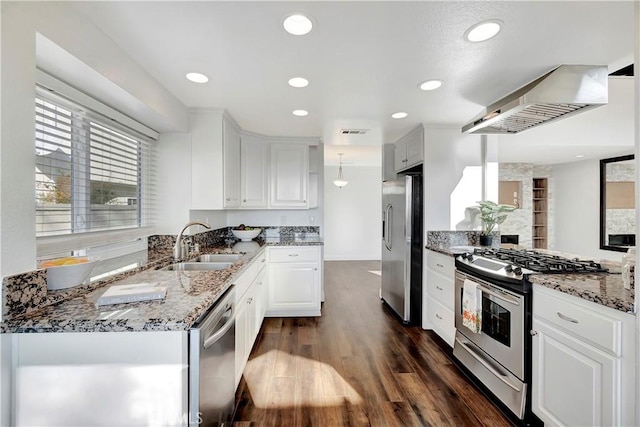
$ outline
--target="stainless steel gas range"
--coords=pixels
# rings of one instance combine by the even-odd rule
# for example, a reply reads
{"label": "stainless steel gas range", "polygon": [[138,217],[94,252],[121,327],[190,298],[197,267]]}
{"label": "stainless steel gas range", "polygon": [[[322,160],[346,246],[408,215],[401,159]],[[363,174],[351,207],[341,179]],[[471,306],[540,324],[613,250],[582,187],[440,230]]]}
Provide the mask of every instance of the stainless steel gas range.
{"label": "stainless steel gas range", "polygon": [[[487,248],[460,255],[455,260],[455,317],[456,335],[453,353],[455,358],[507,408],[520,420],[536,420],[530,410],[531,358],[531,314],[532,304],[531,285],[527,277],[533,274],[569,274],[607,272],[599,263],[587,260],[572,259],[532,250],[503,249]],[[463,320],[465,287],[475,291],[479,321],[471,326]]]}

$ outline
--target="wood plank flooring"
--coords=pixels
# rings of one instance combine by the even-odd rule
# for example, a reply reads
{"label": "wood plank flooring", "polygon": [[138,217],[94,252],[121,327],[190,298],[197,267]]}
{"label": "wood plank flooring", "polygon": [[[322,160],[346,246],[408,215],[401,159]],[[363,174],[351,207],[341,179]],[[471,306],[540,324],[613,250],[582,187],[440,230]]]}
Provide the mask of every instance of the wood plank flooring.
{"label": "wood plank flooring", "polygon": [[379,300],[380,277],[370,271],[380,270],[380,263],[371,261],[325,261],[325,300],[320,318],[266,318],[249,360],[237,393],[238,400],[234,426],[385,426],[507,426],[511,424],[486,398],[470,385],[437,344],[432,334],[417,327],[402,326]]}

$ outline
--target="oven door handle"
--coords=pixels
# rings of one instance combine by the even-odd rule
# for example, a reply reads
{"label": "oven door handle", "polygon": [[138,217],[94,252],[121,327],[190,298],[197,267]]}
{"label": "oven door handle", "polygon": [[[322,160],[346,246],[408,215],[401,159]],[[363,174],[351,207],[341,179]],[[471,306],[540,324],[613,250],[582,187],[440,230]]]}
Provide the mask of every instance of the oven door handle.
{"label": "oven door handle", "polygon": [[486,287],[480,285],[476,283],[476,287],[480,289],[481,291],[493,296],[501,300],[517,306],[519,306],[520,302],[516,299],[506,295],[501,294],[490,289]]}
{"label": "oven door handle", "polygon": [[468,346],[458,338],[456,336],[455,341],[461,346],[473,357],[488,370],[501,381],[506,385],[511,388],[516,392],[520,392],[520,389],[505,378],[505,376],[499,372],[486,361],[479,355],[470,347]]}

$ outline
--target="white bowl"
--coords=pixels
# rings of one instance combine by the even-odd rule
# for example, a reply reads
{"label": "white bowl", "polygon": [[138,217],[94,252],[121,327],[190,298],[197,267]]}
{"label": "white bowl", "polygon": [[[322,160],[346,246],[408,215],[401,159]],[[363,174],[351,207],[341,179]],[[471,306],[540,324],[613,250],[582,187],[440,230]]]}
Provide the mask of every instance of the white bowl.
{"label": "white bowl", "polygon": [[[97,264],[99,257],[75,257],[78,258],[87,259],[87,262],[79,263],[75,264],[46,267],[41,267],[47,269],[47,290],[56,290],[65,289],[77,286],[81,284],[85,281]],[[51,260],[40,261],[40,265]]]}
{"label": "white bowl", "polygon": [[247,230],[238,230],[232,229],[232,234],[233,232],[234,236],[242,241],[250,241],[259,235],[262,230],[261,228],[253,228],[255,229]]}

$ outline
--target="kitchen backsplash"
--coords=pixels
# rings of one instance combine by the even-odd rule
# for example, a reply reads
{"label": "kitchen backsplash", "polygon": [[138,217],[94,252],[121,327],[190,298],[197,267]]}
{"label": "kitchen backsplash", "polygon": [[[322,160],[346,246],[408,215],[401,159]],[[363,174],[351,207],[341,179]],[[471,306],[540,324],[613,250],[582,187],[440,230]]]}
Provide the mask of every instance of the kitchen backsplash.
{"label": "kitchen backsplash", "polygon": [[[455,231],[446,230],[442,231],[427,231],[427,239],[426,246],[440,246],[444,247],[459,246],[478,246],[480,245],[479,241],[481,233],[478,231]],[[500,247],[500,231],[495,231],[490,234],[493,236],[492,247]]]}

